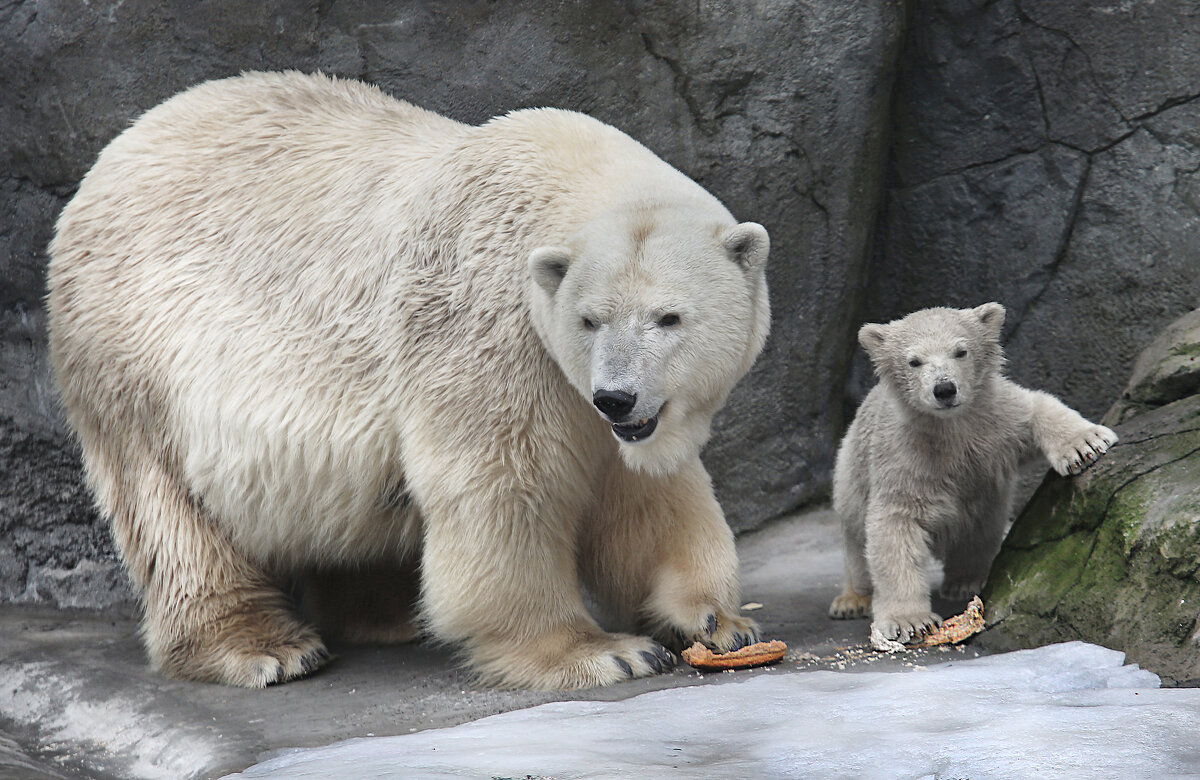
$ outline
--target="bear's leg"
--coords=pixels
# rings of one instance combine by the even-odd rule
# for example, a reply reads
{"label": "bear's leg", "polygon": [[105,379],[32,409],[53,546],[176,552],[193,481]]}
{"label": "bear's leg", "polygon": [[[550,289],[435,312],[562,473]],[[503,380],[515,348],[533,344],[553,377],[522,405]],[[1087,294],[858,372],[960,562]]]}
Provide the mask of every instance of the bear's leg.
{"label": "bear's leg", "polygon": [[829,616],[836,619],[849,619],[865,617],[871,611],[872,597],[872,588],[866,555],[865,542],[860,527],[858,533],[851,529],[847,523],[843,520],[844,563],[845,571],[842,591],[833,601],[829,609]]}
{"label": "bear's leg", "polygon": [[928,535],[918,522],[898,505],[872,499],[867,508],[866,523],[866,555],[873,587],[873,627],[887,639],[905,642],[917,637],[930,627],[940,624],[941,618],[932,612],[929,584],[926,578],[926,564],[930,552]]}
{"label": "bear's leg", "polygon": [[1091,423],[1077,412],[1049,394],[1039,391],[1025,390],[1032,404],[1032,426],[1034,439],[1037,446],[1057,473],[1063,476],[1079,474],[1101,457],[1118,439],[1116,433],[1104,426]]}
{"label": "bear's leg", "polygon": [[644,624],[667,643],[685,646],[697,641],[723,653],[758,641],[759,631],[754,621],[739,615],[738,560],[731,531],[716,500],[707,474],[698,458],[670,476],[652,477],[615,465],[601,494],[599,509],[582,530],[580,568],[587,584],[608,611],[634,624]]}
{"label": "bear's leg", "polygon": [[[85,459],[103,506],[111,514],[115,536],[128,569],[141,592],[144,610],[142,632],[152,663],[168,676],[257,688],[310,674],[328,660],[328,653],[315,632],[296,621],[281,590],[271,585],[263,571],[236,551],[194,497],[153,458],[125,464],[121,472],[104,469],[103,455],[90,457],[85,444]],[[112,478],[123,472],[128,479]]]}
{"label": "bear's leg", "polygon": [[995,489],[969,503],[964,510],[964,518],[942,544],[943,581],[938,594],[943,598],[956,601],[966,600],[982,592],[993,560],[998,552],[1003,540],[1012,505],[1013,487],[1011,480],[1003,480]]}
{"label": "bear's leg", "polygon": [[[594,687],[665,671],[675,665],[672,655],[658,643],[646,637],[604,632],[588,612],[582,598],[575,560],[575,519],[571,511],[545,500],[519,494],[510,486],[491,485],[483,474],[444,480],[439,491],[423,491],[420,473],[413,475],[414,492],[425,497],[421,502],[426,520],[422,570],[422,615],[433,634],[443,640],[463,643],[471,665],[484,683],[515,688],[559,689]],[[449,485],[460,492],[450,494]]]}
{"label": "bear's leg", "polygon": [[409,642],[420,636],[416,607],[419,596],[419,579],[416,560],[400,560],[358,566],[312,571],[303,580],[302,609],[327,637],[336,637],[355,642],[387,644]]}

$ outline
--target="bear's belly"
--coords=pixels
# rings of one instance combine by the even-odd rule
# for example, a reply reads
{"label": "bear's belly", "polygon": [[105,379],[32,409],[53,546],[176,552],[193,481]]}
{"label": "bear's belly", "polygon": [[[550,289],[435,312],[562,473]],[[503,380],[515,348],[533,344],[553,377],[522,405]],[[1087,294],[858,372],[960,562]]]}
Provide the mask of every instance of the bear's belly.
{"label": "bear's belly", "polygon": [[281,430],[266,431],[242,426],[213,426],[210,421],[206,437],[192,436],[183,448],[185,479],[208,513],[223,529],[237,549],[262,564],[286,569],[316,563],[353,562],[397,555],[420,544],[422,519],[409,496],[394,458],[396,441],[384,435],[363,436],[347,442],[317,431]]}

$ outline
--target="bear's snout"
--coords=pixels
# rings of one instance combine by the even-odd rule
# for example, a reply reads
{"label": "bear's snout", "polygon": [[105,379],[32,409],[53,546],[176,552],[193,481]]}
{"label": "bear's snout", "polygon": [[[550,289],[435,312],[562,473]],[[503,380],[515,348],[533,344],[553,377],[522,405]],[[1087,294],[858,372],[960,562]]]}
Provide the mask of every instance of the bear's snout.
{"label": "bear's snout", "polygon": [[602,389],[596,391],[593,396],[593,405],[614,422],[620,422],[627,418],[634,408],[637,401],[637,396],[618,390],[610,390]]}
{"label": "bear's snout", "polygon": [[935,398],[942,407],[949,407],[955,405],[958,393],[956,384],[950,380],[941,380],[936,383],[933,389],[933,393]]}

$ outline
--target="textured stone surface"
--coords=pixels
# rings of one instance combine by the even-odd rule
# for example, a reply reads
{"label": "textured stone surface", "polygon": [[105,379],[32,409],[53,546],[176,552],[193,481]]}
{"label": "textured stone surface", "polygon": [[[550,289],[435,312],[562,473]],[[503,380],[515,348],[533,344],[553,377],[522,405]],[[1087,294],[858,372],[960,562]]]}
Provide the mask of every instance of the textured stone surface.
{"label": "textured stone surface", "polygon": [[[969,306],[995,299],[1008,306],[1007,351],[1014,380],[1056,393],[1087,416],[1098,417],[1118,395],[1139,351],[1163,326],[1200,302],[1200,6],[1187,0],[1152,3],[1098,3],[1085,0],[934,0],[914,4],[897,84],[892,164],[863,319],[881,322],[928,305]],[[868,381],[864,362],[859,362],[849,390],[859,397]]]}
{"label": "textured stone surface", "polygon": [[1194,395],[1136,417],[1117,428],[1122,440],[1093,467],[1075,480],[1049,476],[1014,525],[995,562],[983,597],[990,629],[981,640],[986,647],[999,649],[1081,639],[1124,651],[1128,659],[1175,683],[1200,685],[1200,649],[1197,645],[1197,618],[1200,607],[1200,395]]}
{"label": "textured stone surface", "polygon": [[51,223],[103,146],[141,112],[189,85],[251,69],[318,69],[379,84],[390,93],[469,123],[524,106],[551,105],[585,111],[630,133],[725,201],[737,217],[764,222],[774,240],[770,276],[775,312],[774,333],[754,373],[736,389],[704,457],[734,527],[750,527],[824,495],[842,420],[841,389],[853,342],[846,315],[855,310],[881,187],[891,82],[904,20],[901,0],[857,0],[853,2],[525,4],[372,1],[357,3],[221,0],[204,4],[101,0],[85,4],[53,1],[4,3],[0,14],[0,304],[0,599],[67,599],[101,588],[87,583],[113,557],[105,525],[93,515],[79,483],[77,457],[63,436],[46,363],[41,295]]}
{"label": "textured stone surface", "polygon": [[1121,397],[1105,415],[1105,424],[1115,424],[1147,410],[1200,392],[1200,309],[1196,309],[1170,324],[1137,358],[1133,372]]}

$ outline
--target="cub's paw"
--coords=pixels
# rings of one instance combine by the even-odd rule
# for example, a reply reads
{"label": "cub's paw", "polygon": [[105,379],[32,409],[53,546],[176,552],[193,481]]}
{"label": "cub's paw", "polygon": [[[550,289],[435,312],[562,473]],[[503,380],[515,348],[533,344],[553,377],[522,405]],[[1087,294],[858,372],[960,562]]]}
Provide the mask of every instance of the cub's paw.
{"label": "cub's paw", "polygon": [[872,626],[873,632],[877,632],[885,639],[905,643],[917,638],[929,629],[941,624],[942,620],[940,616],[934,613],[926,611],[903,611],[876,615]]}
{"label": "cub's paw", "polygon": [[943,582],[939,589],[939,596],[944,599],[957,601],[966,600],[981,593],[987,581],[983,579],[967,581],[954,581],[948,580]]}
{"label": "cub's paw", "polygon": [[323,666],[331,656],[316,632],[283,613],[253,610],[230,615],[209,625],[192,630],[189,635],[156,646],[153,627],[148,627],[147,634],[151,639],[152,661],[169,677],[221,683],[240,687],[259,688],[307,676]]}
{"label": "cub's paw", "polygon": [[650,638],[625,634],[608,634],[598,630],[560,629],[524,643],[477,644],[470,649],[472,664],[482,682],[499,687],[550,690],[590,688],[671,671],[677,663],[676,655]]}
{"label": "cub's paw", "polygon": [[1066,476],[1079,474],[1099,459],[1118,439],[1117,435],[1109,428],[1099,425],[1089,425],[1047,453],[1052,467],[1059,475]]}
{"label": "cub's paw", "polygon": [[865,617],[869,614],[872,602],[871,594],[863,595],[851,590],[847,589],[833,600],[828,611],[830,617],[836,619],[852,619]]}

